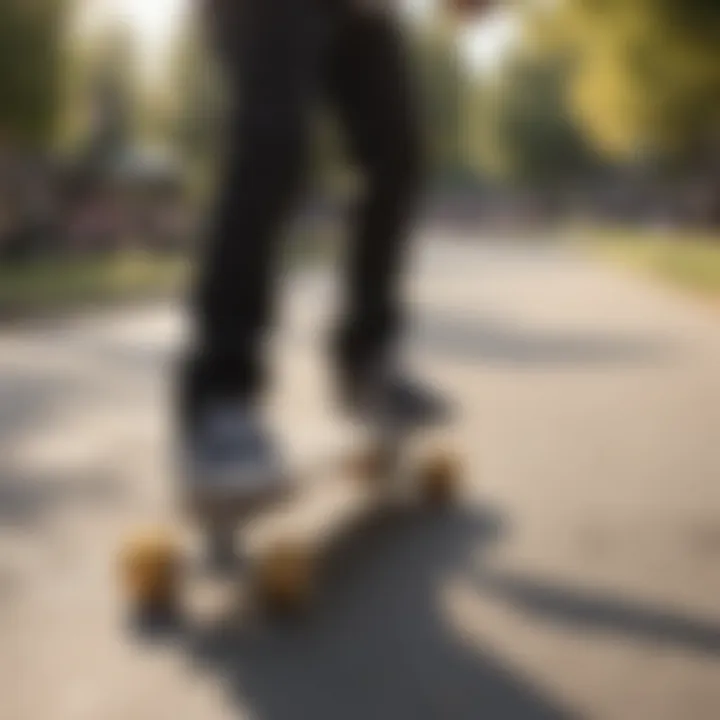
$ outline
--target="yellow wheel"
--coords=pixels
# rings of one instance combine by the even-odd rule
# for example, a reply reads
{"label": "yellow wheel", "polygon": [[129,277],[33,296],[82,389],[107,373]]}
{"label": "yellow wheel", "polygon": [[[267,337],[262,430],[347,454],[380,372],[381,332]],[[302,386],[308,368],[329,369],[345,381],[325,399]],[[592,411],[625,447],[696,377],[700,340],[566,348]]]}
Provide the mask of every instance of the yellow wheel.
{"label": "yellow wheel", "polygon": [[445,506],[452,502],[456,494],[461,472],[458,458],[449,452],[438,452],[432,456],[426,459],[419,472],[419,487],[422,499],[427,504],[434,507]]}
{"label": "yellow wheel", "polygon": [[133,612],[139,616],[173,614],[176,610],[179,592],[179,585],[181,558],[180,548],[171,533],[161,528],[137,532],[126,539],[120,553],[120,580]]}
{"label": "yellow wheel", "polygon": [[305,544],[289,541],[280,541],[271,546],[258,560],[255,578],[255,589],[264,609],[277,613],[293,613],[306,608],[312,597],[316,578],[314,558]]}

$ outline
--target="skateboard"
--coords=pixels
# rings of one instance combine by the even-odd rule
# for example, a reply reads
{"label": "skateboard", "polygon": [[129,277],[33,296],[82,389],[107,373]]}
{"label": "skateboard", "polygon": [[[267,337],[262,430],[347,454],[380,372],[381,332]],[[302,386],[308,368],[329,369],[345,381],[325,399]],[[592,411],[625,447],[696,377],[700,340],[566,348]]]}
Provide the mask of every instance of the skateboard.
{"label": "skateboard", "polygon": [[134,530],[123,541],[119,557],[121,587],[129,616],[139,623],[176,621],[184,616],[183,599],[192,578],[190,544],[183,539],[189,529],[204,547],[198,564],[218,571],[221,577],[234,581],[241,576],[254,606],[265,613],[276,615],[294,614],[313,605],[323,579],[324,561],[343,536],[343,531],[393,503],[435,509],[446,507],[457,495],[461,468],[456,455],[443,445],[431,446],[428,439],[433,430],[421,429],[392,430],[378,427],[340,443],[325,443],[325,450],[288,463],[292,476],[283,495],[269,496],[240,504],[201,506],[193,503],[181,514],[191,522],[175,526],[158,526]]}

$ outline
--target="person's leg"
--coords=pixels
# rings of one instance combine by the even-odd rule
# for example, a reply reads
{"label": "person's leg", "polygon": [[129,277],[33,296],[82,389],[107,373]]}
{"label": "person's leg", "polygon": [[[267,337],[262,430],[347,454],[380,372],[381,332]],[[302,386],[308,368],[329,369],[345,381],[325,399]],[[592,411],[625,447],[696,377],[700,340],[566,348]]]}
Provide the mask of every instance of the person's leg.
{"label": "person's leg", "polygon": [[[180,402],[180,461],[186,501],[198,508],[227,507],[228,502],[253,502],[283,491],[287,480],[279,453],[263,421],[258,403],[264,380],[263,344],[270,323],[276,284],[276,249],[303,171],[306,123],[317,88],[319,56],[324,44],[315,0],[210,0],[216,7],[215,26],[223,57],[232,103],[226,162],[227,166],[196,291],[194,345],[183,379]],[[232,535],[215,526],[211,529],[215,556],[228,559],[232,548]]]}
{"label": "person's leg", "polygon": [[432,420],[443,410],[439,397],[398,374],[398,369],[392,367],[403,327],[402,282],[415,208],[423,181],[423,155],[419,110],[415,100],[407,53],[397,19],[390,13],[347,6],[332,43],[328,74],[328,89],[331,101],[340,116],[352,157],[364,176],[364,188],[353,218],[346,280],[347,300],[342,322],[333,341],[341,395],[352,405],[356,397],[370,391],[383,406],[382,411],[392,415],[403,414],[410,422]]}
{"label": "person's leg", "polygon": [[355,372],[355,366],[372,360],[394,343],[401,327],[400,280],[413,212],[421,182],[421,147],[418,121],[400,29],[392,16],[368,10],[349,9],[344,14],[333,43],[329,71],[329,96],[340,117],[352,158],[364,176],[364,189],[354,213],[347,273],[347,303],[343,326],[338,329],[335,350],[341,369]]}
{"label": "person's leg", "polygon": [[195,313],[194,344],[183,378],[181,411],[184,426],[192,425],[202,407],[217,400],[254,403],[264,381],[263,343],[272,313],[276,252],[279,238],[303,172],[307,112],[316,89],[322,40],[315,0],[208,0],[212,35],[218,47],[231,102],[224,176],[211,222],[209,243],[202,258],[193,309]]}

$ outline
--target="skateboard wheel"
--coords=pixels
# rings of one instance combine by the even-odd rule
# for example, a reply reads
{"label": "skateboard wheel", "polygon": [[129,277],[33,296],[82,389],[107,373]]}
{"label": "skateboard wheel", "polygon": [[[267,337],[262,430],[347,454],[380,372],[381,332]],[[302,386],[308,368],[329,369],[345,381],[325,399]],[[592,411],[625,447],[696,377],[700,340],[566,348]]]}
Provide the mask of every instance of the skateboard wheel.
{"label": "skateboard wheel", "polygon": [[122,585],[134,612],[139,618],[150,617],[168,617],[174,614],[177,605],[180,568],[180,551],[170,533],[160,530],[152,530],[135,533],[124,542],[120,555],[120,569]]}
{"label": "skateboard wheel", "polygon": [[434,506],[443,506],[449,504],[455,495],[460,474],[459,463],[456,457],[446,452],[440,452],[426,460],[419,473],[419,480],[420,490],[423,500],[428,504]]}
{"label": "skateboard wheel", "polygon": [[256,591],[264,608],[274,613],[287,614],[302,610],[310,602],[315,579],[315,569],[312,555],[302,543],[283,541],[275,544],[259,558],[255,580]]}

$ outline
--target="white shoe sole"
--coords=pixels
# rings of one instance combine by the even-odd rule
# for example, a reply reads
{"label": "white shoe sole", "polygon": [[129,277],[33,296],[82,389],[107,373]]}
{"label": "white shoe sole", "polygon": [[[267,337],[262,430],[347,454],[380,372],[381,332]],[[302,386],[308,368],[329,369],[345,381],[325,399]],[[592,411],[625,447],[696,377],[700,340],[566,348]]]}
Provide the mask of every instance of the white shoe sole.
{"label": "white shoe sole", "polygon": [[240,514],[250,511],[258,506],[272,501],[286,494],[290,488],[289,479],[281,468],[269,467],[264,463],[255,465],[246,463],[241,466],[230,466],[222,468],[191,465],[184,470],[184,494],[188,509],[200,514]]}

